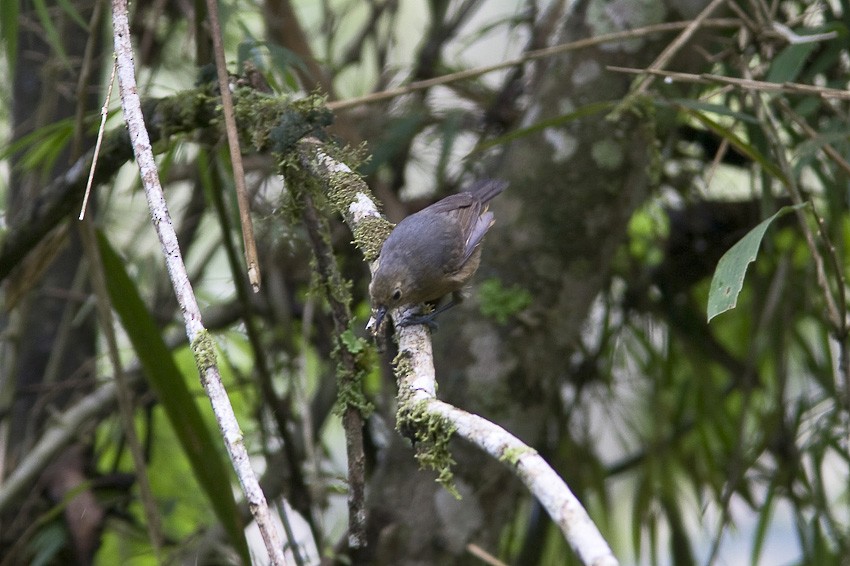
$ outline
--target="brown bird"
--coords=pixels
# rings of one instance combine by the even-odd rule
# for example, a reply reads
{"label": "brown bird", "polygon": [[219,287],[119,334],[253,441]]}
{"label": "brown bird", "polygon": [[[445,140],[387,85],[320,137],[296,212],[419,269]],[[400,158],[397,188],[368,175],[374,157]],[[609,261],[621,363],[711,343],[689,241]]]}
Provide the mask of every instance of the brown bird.
{"label": "brown bird", "polygon": [[369,289],[374,316],[373,329],[378,330],[388,310],[404,305],[435,301],[450,293],[454,295],[451,302],[431,314],[422,316],[409,316],[396,323],[401,326],[424,323],[433,324],[433,318],[439,313],[451,307],[461,299],[459,292],[479,268],[482,240],[494,221],[493,214],[488,211],[488,202],[506,188],[507,183],[499,180],[476,181],[467,191],[449,196],[402,220],[389,235],[382,247]]}

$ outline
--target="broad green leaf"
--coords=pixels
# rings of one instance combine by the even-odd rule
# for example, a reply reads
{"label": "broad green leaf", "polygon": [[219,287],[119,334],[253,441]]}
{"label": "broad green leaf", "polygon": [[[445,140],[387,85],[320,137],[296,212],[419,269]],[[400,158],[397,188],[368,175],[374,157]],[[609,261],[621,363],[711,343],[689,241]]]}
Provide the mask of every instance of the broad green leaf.
{"label": "broad green leaf", "polygon": [[128,274],[122,260],[103,235],[99,234],[100,251],[103,261],[110,300],[127,334],[140,361],[147,379],[157,395],[191,464],[198,482],[209,497],[215,512],[241,556],[243,563],[250,564],[248,548],[240,518],[229,480],[230,476],[229,468],[220,456],[216,442],[204,422],[196,404],[178,368],[155,323]]}
{"label": "broad green leaf", "polygon": [[748,264],[755,261],[760,244],[769,225],[778,218],[788,213],[807,205],[808,203],[783,207],[772,216],[763,221],[749,232],[722,256],[718,264],[711,282],[708,300],[707,313],[709,322],[716,316],[734,308],[742,288]]}
{"label": "broad green leaf", "polygon": [[40,530],[34,537],[29,546],[33,552],[33,556],[30,565],[33,566],[45,566],[55,562],[59,554],[69,543],[68,539],[67,530],[57,521],[53,521]]}

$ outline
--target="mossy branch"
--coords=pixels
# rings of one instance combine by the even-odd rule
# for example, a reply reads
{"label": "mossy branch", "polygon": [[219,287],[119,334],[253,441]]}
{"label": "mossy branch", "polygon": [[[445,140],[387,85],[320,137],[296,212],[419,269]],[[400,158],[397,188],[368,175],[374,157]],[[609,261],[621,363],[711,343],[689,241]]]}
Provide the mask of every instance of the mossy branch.
{"label": "mossy branch", "polygon": [[[436,383],[430,334],[426,325],[413,325],[396,329],[399,353],[395,361],[395,372],[399,388],[397,425],[401,433],[424,445],[417,456],[421,464],[438,472],[438,480],[453,493],[451,467],[454,463],[448,450],[448,441],[455,434],[469,441],[511,468],[541,503],[562,531],[563,535],[584,564],[614,565],[618,563],[611,550],[583,507],[564,482],[537,452],[497,425],[481,417],[466,412],[436,399]],[[319,140],[311,137],[303,139],[298,144],[302,162],[313,176],[322,180],[329,200],[354,233],[354,240],[373,270],[381,246],[392,225],[384,219],[363,180],[344,162],[335,158],[333,152]]]}
{"label": "mossy branch", "polygon": [[342,277],[330,243],[330,231],[326,216],[320,204],[326,200],[317,189],[318,183],[291,159],[282,158],[282,172],[291,188],[301,202],[301,210],[318,269],[321,287],[330,306],[334,328],[334,346],[332,354],[337,363],[337,376],[339,389],[338,404],[345,432],[348,464],[348,501],[349,515],[348,542],[350,550],[355,553],[362,552],[367,543],[366,526],[365,483],[365,455],[363,443],[363,423],[373,408],[364,395],[363,380],[367,368],[362,359],[368,356],[369,346],[352,334],[350,283]]}
{"label": "mossy branch", "polygon": [[[241,86],[234,93],[235,111],[242,141],[258,151],[288,151],[305,135],[320,135],[333,116],[323,106],[323,99],[317,95],[297,100],[264,94]],[[81,204],[94,154],[93,148],[81,157],[42,191],[38,199],[30,199],[13,219],[0,247],[0,282],[4,279],[45,236],[64,220],[73,217]],[[169,138],[180,135],[192,135],[201,143],[208,139],[212,144],[220,139],[222,130],[218,112],[220,101],[214,85],[207,83],[169,97],[145,100],[141,106],[154,152],[166,151]],[[128,130],[123,125],[113,129],[104,136],[93,178],[94,186],[108,182],[122,166],[134,158]]]}

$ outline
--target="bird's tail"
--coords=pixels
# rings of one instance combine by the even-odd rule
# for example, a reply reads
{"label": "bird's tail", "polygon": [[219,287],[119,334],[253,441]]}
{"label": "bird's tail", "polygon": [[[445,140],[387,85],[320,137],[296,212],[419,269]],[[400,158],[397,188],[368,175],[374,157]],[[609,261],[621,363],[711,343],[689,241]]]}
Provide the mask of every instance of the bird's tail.
{"label": "bird's tail", "polygon": [[499,179],[482,179],[472,183],[465,191],[473,194],[479,200],[485,204],[491,200],[506,189],[508,185],[506,181]]}

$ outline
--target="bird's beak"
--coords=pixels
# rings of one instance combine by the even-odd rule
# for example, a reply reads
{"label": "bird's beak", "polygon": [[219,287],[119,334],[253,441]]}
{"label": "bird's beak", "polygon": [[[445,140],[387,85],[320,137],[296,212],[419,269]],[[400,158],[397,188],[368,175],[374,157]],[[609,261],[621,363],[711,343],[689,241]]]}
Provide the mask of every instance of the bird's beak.
{"label": "bird's beak", "polygon": [[386,306],[379,306],[376,310],[371,319],[367,325],[367,329],[371,329],[375,332],[378,332],[388,310]]}

